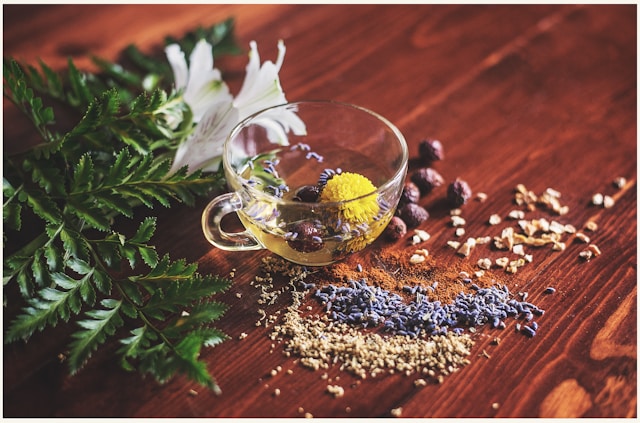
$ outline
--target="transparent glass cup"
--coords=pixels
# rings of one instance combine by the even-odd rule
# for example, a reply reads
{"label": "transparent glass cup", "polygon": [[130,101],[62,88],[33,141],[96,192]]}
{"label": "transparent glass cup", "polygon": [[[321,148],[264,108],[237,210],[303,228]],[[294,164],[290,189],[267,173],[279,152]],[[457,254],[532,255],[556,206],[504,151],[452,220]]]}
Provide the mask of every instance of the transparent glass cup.
{"label": "transparent glass cup", "polygon": [[[229,191],[215,198],[207,205],[202,215],[202,228],[207,240],[217,248],[232,251],[267,249],[292,262],[310,266],[320,266],[330,264],[366,247],[380,235],[394,214],[402,191],[407,170],[408,150],[404,137],[394,125],[380,115],[359,106],[330,101],[302,101],[273,107],[254,114],[238,124],[231,133],[225,143],[222,161]],[[227,232],[221,226],[223,217],[236,212],[245,229],[240,232]],[[277,117],[296,115],[304,130],[279,125]]]}

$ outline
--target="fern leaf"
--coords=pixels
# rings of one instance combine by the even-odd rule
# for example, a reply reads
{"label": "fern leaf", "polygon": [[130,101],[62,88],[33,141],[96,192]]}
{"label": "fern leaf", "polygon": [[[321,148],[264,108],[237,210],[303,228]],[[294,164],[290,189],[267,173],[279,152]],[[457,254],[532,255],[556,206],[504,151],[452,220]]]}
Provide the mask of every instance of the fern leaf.
{"label": "fern leaf", "polygon": [[140,86],[142,81],[139,76],[133,73],[128,71],[118,64],[107,61],[98,57],[92,57],[92,61],[103,71],[110,77],[121,84],[133,86]]}
{"label": "fern leaf", "polygon": [[121,183],[126,182],[129,173],[128,168],[131,158],[131,156],[127,148],[121,150],[117,153],[116,158],[114,162],[109,168],[109,170],[102,183],[105,187],[111,187]]}
{"label": "fern leaf", "polygon": [[163,344],[156,345],[155,347],[149,348],[140,353],[141,362],[139,367],[141,371],[151,373],[159,383],[164,383],[178,373],[184,374],[189,378],[214,391],[215,393],[220,394],[220,389],[212,376],[208,373],[205,363],[198,360],[203,339],[198,333],[190,333],[178,344],[171,349],[167,346]]}
{"label": "fern leaf", "polygon": [[69,307],[69,298],[73,295],[73,291],[63,291],[52,288],[44,288],[38,292],[38,296],[28,300],[29,306],[23,309],[23,314],[18,315],[10,324],[5,336],[5,344],[20,339],[28,339],[34,332],[43,330],[48,325],[54,326],[60,318],[66,321],[70,318]]}
{"label": "fern leaf", "polygon": [[40,249],[34,253],[32,264],[31,267],[33,277],[35,282],[38,286],[42,287],[46,285],[50,282],[49,275],[49,270],[43,256],[43,251]]}
{"label": "fern leaf", "polygon": [[69,95],[69,99],[71,104],[77,107],[87,107],[93,100],[93,96],[87,86],[86,77],[80,72],[78,70],[72,60],[68,59],[69,79],[72,91]]}
{"label": "fern leaf", "polygon": [[182,259],[174,261],[171,261],[168,255],[164,255],[158,263],[159,264],[150,271],[147,275],[132,278],[137,281],[152,280],[172,280],[181,278],[184,279],[189,279],[194,275],[197,269],[197,264],[187,264],[186,260]]}
{"label": "fern leaf", "polygon": [[157,339],[155,332],[148,330],[148,326],[144,326],[131,330],[130,332],[132,336],[125,338],[119,340],[123,347],[118,349],[118,353],[122,356],[120,361],[123,368],[130,371],[135,370],[135,367],[127,360],[130,358],[137,358],[141,352],[148,348],[151,342]]}
{"label": "fern leaf", "polygon": [[228,308],[225,304],[215,301],[203,302],[194,306],[188,313],[184,313],[174,319],[174,320],[168,327],[163,330],[163,334],[169,338],[175,338],[186,332],[198,329],[204,326],[212,323],[222,317]]}
{"label": "fern leaf", "polygon": [[99,345],[105,342],[107,338],[115,333],[116,329],[122,326],[124,322],[119,312],[120,311],[121,301],[112,299],[106,299],[100,302],[104,309],[97,309],[86,312],[87,319],[78,321],[78,325],[83,329],[72,334],[74,340],[70,345],[70,353],[68,357],[69,366],[72,374],[76,373],[90,357],[93,352],[97,349]]}
{"label": "fern leaf", "polygon": [[105,216],[105,212],[103,210],[91,203],[92,198],[86,198],[70,197],[67,204],[68,209],[76,215],[76,216],[84,221],[94,228],[103,231],[110,231],[110,220]]}
{"label": "fern leaf", "polygon": [[34,212],[36,214],[48,222],[55,224],[60,224],[62,220],[62,214],[56,203],[51,198],[41,191],[39,190],[30,189],[24,191],[26,194],[28,204]]}
{"label": "fern leaf", "polygon": [[135,234],[130,240],[130,242],[137,243],[144,243],[149,241],[153,235],[156,229],[156,217],[146,217],[141,223],[138,229]]}
{"label": "fern leaf", "polygon": [[143,306],[143,298],[141,293],[137,285],[138,284],[133,283],[128,280],[126,280],[119,284],[119,285],[122,290],[127,297],[129,301],[130,301],[137,306]]}
{"label": "fern leaf", "polygon": [[3,223],[4,227],[15,230],[19,231],[21,229],[22,223],[21,213],[22,209],[21,205],[16,203],[11,203],[3,206]]}
{"label": "fern leaf", "polygon": [[138,251],[143,260],[148,266],[153,267],[158,263],[159,258],[158,254],[155,249],[156,248],[150,247],[142,246],[138,247]]}
{"label": "fern leaf", "polygon": [[70,192],[74,193],[91,190],[92,189],[94,168],[93,162],[90,155],[87,153],[82,156],[75,168]]}
{"label": "fern leaf", "polygon": [[31,172],[31,178],[33,182],[37,183],[40,187],[44,189],[46,193],[54,195],[64,196],[66,193],[63,176],[58,167],[52,167],[49,160],[46,161],[26,159],[23,163],[23,169]]}
{"label": "fern leaf", "polygon": [[162,312],[175,313],[180,311],[198,299],[205,298],[219,292],[226,290],[230,285],[230,281],[219,277],[204,277],[197,274],[182,280],[178,280],[179,276],[174,276],[172,280],[154,280],[152,284],[143,280],[142,284],[152,295],[147,303],[142,309],[146,313],[153,313],[153,315],[161,315]]}
{"label": "fern leaf", "polygon": [[125,198],[114,190],[100,190],[93,193],[93,198],[100,207],[105,210],[114,210],[123,215],[129,218],[133,218],[133,208],[131,203]]}
{"label": "fern leaf", "polygon": [[66,251],[74,257],[85,261],[89,261],[89,247],[85,238],[78,232],[68,227],[63,227],[60,232],[60,238],[63,242],[64,247]]}

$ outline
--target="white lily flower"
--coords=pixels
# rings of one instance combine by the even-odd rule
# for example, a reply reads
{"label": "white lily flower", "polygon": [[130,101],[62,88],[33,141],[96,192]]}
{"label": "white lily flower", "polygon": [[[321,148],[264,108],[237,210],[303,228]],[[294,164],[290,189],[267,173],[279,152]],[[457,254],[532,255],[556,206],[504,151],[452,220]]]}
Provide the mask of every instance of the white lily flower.
{"label": "white lily flower", "polygon": [[[185,86],[184,100],[193,108],[200,107],[201,118],[193,133],[179,147],[173,162],[172,172],[187,165],[190,173],[200,168],[206,171],[217,171],[220,165],[224,142],[235,125],[252,114],[267,108],[287,103],[278,75],[284,59],[286,49],[281,39],[278,44],[278,57],[275,64],[268,60],[260,67],[260,59],[255,40],[250,43],[251,49],[244,82],[236,98],[232,98],[226,85],[219,77],[219,71],[208,72],[213,65],[213,58],[211,48],[194,51],[191,57],[191,67],[187,70],[184,53],[179,61],[179,51],[174,48],[166,51],[172,66],[177,89]],[[279,110],[266,113],[258,123],[267,128],[270,140],[275,143],[286,145],[288,141],[287,133],[291,131],[299,135],[307,133],[304,123],[296,114],[294,110]],[[209,92],[190,91],[191,87],[209,88]],[[219,91],[211,90],[215,86]]]}
{"label": "white lily flower", "polygon": [[220,71],[213,67],[213,61],[212,45],[202,39],[195,46],[190,56],[189,67],[187,64],[184,53],[177,44],[168,45],[165,50],[166,54],[174,75],[175,89],[183,91],[183,99],[192,110],[194,122],[199,122],[212,104],[232,99],[227,85],[222,80]]}
{"label": "white lily flower", "polygon": [[[262,110],[278,105],[285,104],[287,101],[281,86],[278,74],[282,66],[286,50],[283,40],[278,41],[278,56],[275,64],[268,60],[260,67],[260,58],[255,40],[250,42],[249,62],[246,68],[246,76],[240,91],[233,101],[234,107],[238,108],[240,119],[243,119]],[[280,109],[276,111],[271,111],[263,115],[260,122],[269,129],[270,139],[274,142],[280,144],[288,144],[286,133],[292,131],[296,134],[301,135],[306,133],[305,125],[293,111]]]}
{"label": "white lily flower", "polygon": [[199,169],[216,171],[219,167],[223,150],[224,142],[234,127],[239,122],[238,111],[233,107],[231,99],[222,101],[212,104],[200,122],[184,143],[178,147],[173,162],[171,172],[176,171],[187,164],[189,173]]}

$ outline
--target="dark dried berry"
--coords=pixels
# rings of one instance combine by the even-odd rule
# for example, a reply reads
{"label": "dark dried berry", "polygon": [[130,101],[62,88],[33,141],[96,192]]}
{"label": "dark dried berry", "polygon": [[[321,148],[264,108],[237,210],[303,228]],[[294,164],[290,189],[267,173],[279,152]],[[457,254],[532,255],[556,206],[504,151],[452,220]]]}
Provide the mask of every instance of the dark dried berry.
{"label": "dark dried berry", "polygon": [[419,188],[421,195],[425,195],[431,192],[435,188],[440,186],[444,183],[444,179],[439,172],[432,168],[420,168],[413,173],[410,178],[413,183]]}
{"label": "dark dried berry", "polygon": [[459,207],[465,204],[472,196],[472,192],[468,184],[463,180],[458,178],[449,185],[447,192],[447,198],[451,206],[455,208]]}
{"label": "dark dried berry", "polygon": [[306,253],[316,251],[323,247],[323,242],[320,229],[310,222],[302,221],[293,225],[291,229],[291,236],[287,242],[289,246],[297,251]]}
{"label": "dark dried berry", "polygon": [[318,201],[320,190],[317,185],[306,185],[299,188],[295,193],[293,200],[298,201],[310,203]]}
{"label": "dark dried berry", "polygon": [[400,239],[407,234],[407,227],[404,221],[398,216],[394,216],[390,221],[384,231],[384,234],[387,239],[395,241]]}
{"label": "dark dried berry", "polygon": [[417,203],[420,198],[420,191],[417,185],[412,182],[406,182],[403,189],[400,199],[400,204],[403,205],[407,203]]}
{"label": "dark dried berry", "polygon": [[432,140],[428,139],[420,142],[419,147],[419,155],[421,162],[425,165],[429,165],[435,161],[444,160],[444,153],[442,143],[438,140]]}
{"label": "dark dried berry", "polygon": [[405,222],[407,227],[410,228],[416,227],[429,218],[429,214],[427,210],[421,206],[417,204],[413,203],[407,203],[400,208],[398,214],[401,219]]}

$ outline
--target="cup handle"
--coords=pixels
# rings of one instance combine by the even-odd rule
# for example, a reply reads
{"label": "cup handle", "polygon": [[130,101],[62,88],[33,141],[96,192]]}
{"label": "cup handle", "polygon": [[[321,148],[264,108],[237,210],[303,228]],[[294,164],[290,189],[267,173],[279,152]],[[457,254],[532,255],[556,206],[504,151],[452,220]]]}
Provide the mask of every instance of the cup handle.
{"label": "cup handle", "polygon": [[239,251],[258,250],[264,248],[250,232],[246,230],[239,232],[226,232],[221,227],[221,222],[224,216],[230,213],[239,211],[243,207],[241,197],[235,192],[231,192],[219,196],[213,199],[204,209],[201,220],[203,232],[206,238],[211,244],[220,249],[230,251]]}

